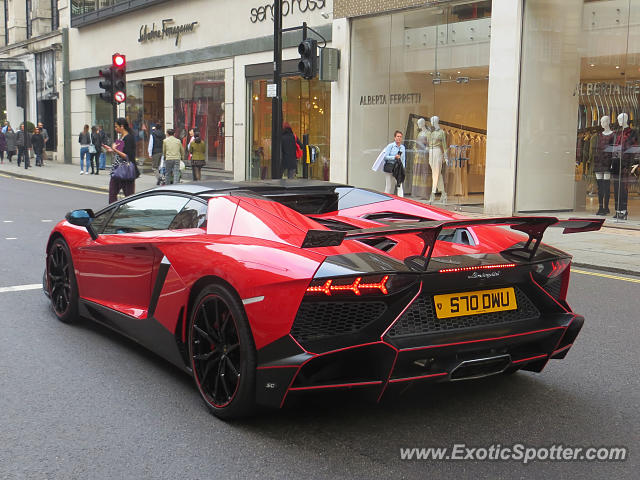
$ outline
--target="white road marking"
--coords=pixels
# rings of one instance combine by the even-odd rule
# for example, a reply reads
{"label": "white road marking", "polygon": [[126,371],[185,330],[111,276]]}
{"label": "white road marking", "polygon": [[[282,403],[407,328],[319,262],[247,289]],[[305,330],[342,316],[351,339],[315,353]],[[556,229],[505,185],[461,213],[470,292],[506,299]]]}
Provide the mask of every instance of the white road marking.
{"label": "white road marking", "polygon": [[13,221],[11,220],[4,220],[3,223],[13,223]]}
{"label": "white road marking", "polygon": [[11,292],[30,290],[40,289],[42,288],[42,284],[26,284],[28,285],[24,285],[5,287],[0,287],[0,293]]}
{"label": "white road marking", "polygon": [[245,306],[246,305],[259,302],[264,300],[264,296],[259,296],[250,298],[246,299],[243,299],[242,302]]}
{"label": "white road marking", "polygon": [[50,219],[42,219],[41,222],[52,222],[52,220]]}
{"label": "white road marking", "polygon": [[5,240],[17,240],[17,237],[6,237]]}

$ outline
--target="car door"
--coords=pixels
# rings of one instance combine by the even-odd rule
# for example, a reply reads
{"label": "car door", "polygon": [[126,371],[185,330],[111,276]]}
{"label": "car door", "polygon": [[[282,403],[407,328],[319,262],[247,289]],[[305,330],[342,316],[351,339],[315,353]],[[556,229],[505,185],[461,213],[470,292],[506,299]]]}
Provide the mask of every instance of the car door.
{"label": "car door", "polygon": [[166,230],[187,202],[189,198],[181,195],[161,194],[153,194],[135,198],[120,204],[101,229],[96,240],[87,239],[86,244],[79,247],[80,251],[76,267],[81,297],[138,318],[146,317],[152,289],[152,281],[154,273],[154,263],[160,262],[162,254],[154,245],[153,239],[161,232]]}

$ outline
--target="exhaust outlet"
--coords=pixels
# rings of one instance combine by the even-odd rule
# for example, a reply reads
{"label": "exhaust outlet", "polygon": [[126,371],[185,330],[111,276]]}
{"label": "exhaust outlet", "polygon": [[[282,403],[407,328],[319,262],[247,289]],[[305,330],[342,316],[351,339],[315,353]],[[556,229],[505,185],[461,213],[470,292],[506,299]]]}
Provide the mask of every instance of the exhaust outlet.
{"label": "exhaust outlet", "polygon": [[463,361],[450,372],[450,381],[481,378],[502,373],[511,365],[511,358],[509,354],[506,354],[497,356]]}

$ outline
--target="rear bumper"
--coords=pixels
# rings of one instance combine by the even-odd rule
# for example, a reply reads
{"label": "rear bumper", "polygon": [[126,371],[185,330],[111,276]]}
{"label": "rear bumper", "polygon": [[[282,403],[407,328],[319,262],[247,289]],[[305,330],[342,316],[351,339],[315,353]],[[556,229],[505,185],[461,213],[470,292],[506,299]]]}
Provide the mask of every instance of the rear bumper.
{"label": "rear bumper", "polygon": [[416,382],[441,382],[478,378],[501,373],[508,370],[522,369],[540,372],[551,358],[565,358],[584,322],[583,317],[570,313],[557,313],[532,321],[445,333],[390,338],[385,332],[377,341],[342,348],[317,354],[307,351],[290,336],[284,337],[258,352],[259,362],[256,378],[257,400],[259,404],[276,407],[282,406],[288,397],[300,393],[324,390],[358,388],[367,390],[378,400],[394,386]]}

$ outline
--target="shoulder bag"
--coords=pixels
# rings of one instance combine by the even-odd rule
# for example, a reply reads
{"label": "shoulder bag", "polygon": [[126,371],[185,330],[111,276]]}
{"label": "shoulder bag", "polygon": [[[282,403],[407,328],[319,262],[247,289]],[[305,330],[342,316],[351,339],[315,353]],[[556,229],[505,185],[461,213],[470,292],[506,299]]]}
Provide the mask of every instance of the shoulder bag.
{"label": "shoulder bag", "polygon": [[89,138],[90,142],[88,148],[89,153],[93,154],[97,153],[97,150],[95,145],[93,142],[93,136],[90,132],[89,134]]}
{"label": "shoulder bag", "polygon": [[123,159],[116,167],[112,172],[112,176],[117,179],[123,181],[131,181],[137,179],[136,171],[136,167],[134,163],[128,160]]}

